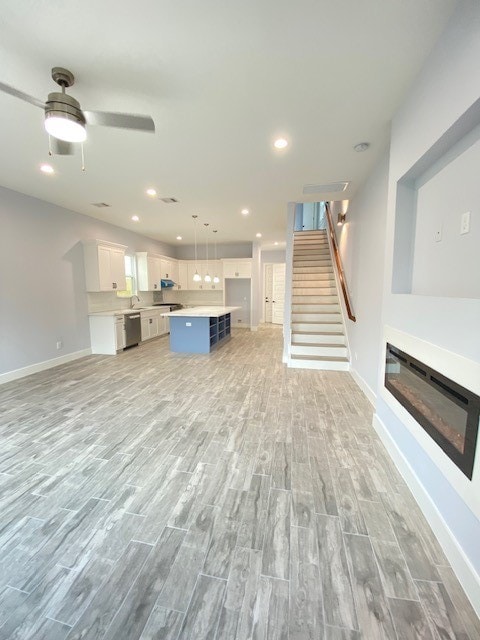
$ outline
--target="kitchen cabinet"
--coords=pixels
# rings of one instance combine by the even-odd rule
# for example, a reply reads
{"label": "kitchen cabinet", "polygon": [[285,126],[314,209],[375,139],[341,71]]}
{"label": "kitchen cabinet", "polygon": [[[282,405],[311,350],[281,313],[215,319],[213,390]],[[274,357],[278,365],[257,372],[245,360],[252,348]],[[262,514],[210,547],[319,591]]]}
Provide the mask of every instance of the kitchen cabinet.
{"label": "kitchen cabinet", "polygon": [[162,317],[162,313],[164,313],[166,309],[155,309],[153,310],[149,310],[141,311],[141,336],[142,342],[168,333],[169,329],[169,325],[168,318]]}
{"label": "kitchen cabinet", "polygon": [[169,279],[177,284],[179,272],[178,269],[178,263],[175,259],[162,256],[160,262],[161,278],[165,279]]}
{"label": "kitchen cabinet", "polygon": [[[223,271],[221,261],[206,261],[200,260],[195,263],[195,261],[187,261],[187,290],[201,290],[205,291],[214,290],[223,290]],[[197,268],[198,268],[198,272],[201,277],[201,282],[194,282],[193,277]],[[211,282],[205,282],[205,277],[207,273],[211,276],[212,280]],[[220,281],[219,283],[213,283],[214,274],[218,276]]]}
{"label": "kitchen cabinet", "polygon": [[190,283],[188,279],[188,267],[189,261],[182,260],[178,262],[178,275],[177,286],[178,290],[187,290],[190,288],[189,285]]}
{"label": "kitchen cabinet", "polygon": [[161,272],[162,260],[161,256],[145,252],[136,252],[137,266],[137,271],[138,291],[153,291],[162,289],[160,281],[162,277]]}
{"label": "kitchen cabinet", "polygon": [[149,310],[147,311],[141,311],[141,337],[142,341],[148,340],[158,336],[159,334],[159,322],[158,324],[159,312],[156,310]]}
{"label": "kitchen cabinet", "polygon": [[221,262],[223,262],[223,278],[251,278],[252,272],[251,259],[239,259],[235,260],[225,259]]}
{"label": "kitchen cabinet", "polygon": [[126,289],[125,262],[125,256],[126,246],[99,240],[89,241],[84,243],[84,256],[85,268],[86,290],[90,292],[113,291],[117,290],[121,291]]}
{"label": "kitchen cabinet", "polygon": [[124,349],[126,345],[125,325],[124,320],[124,316],[115,317],[115,327],[116,349],[118,351]]}

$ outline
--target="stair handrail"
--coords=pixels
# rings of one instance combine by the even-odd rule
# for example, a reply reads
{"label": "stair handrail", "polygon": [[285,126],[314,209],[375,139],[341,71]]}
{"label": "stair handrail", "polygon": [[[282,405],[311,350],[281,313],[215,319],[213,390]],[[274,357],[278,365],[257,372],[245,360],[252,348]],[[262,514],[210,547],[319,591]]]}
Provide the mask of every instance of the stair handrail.
{"label": "stair handrail", "polygon": [[326,216],[329,229],[329,233],[336,264],[338,277],[339,279],[343,295],[348,316],[351,321],[356,322],[356,318],[353,312],[353,308],[348,291],[345,275],[337,243],[335,231],[329,205],[329,203],[325,201]]}

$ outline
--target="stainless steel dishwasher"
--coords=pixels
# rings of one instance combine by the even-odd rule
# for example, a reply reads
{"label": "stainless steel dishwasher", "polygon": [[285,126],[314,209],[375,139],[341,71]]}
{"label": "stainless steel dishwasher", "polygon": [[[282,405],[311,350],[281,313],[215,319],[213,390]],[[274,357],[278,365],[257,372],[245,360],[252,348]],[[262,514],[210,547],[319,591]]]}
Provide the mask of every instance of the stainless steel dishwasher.
{"label": "stainless steel dishwasher", "polygon": [[140,313],[134,313],[132,314],[125,314],[124,318],[125,322],[125,328],[126,340],[125,349],[133,346],[137,346],[141,339],[141,318]]}

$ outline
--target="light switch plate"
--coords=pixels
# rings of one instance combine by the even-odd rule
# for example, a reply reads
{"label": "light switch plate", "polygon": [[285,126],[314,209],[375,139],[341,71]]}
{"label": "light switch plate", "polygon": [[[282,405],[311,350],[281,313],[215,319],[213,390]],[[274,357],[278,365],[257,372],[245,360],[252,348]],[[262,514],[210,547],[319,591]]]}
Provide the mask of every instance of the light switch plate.
{"label": "light switch plate", "polygon": [[439,242],[442,241],[442,225],[439,225],[435,231],[434,236],[435,242]]}
{"label": "light switch plate", "polygon": [[461,219],[461,223],[460,234],[466,234],[470,232],[470,218],[471,214],[470,212],[466,212],[462,214]]}

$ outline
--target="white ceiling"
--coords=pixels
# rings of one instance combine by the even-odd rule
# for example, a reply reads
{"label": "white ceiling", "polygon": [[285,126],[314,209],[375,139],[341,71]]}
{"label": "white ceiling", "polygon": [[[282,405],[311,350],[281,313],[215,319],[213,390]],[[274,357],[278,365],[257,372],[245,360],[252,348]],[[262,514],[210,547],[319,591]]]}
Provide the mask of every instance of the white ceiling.
{"label": "white ceiling", "polygon": [[[192,213],[218,230],[218,242],[252,241],[259,231],[265,244],[284,240],[287,202],[291,201],[352,198],[388,144],[389,122],[453,10],[456,0],[136,0],[85,0],[78,2],[43,0],[3,0],[0,27],[0,80],[43,100],[57,88],[50,76],[51,66],[65,66],[76,75],[76,84],[68,91],[87,109],[151,114],[157,127],[155,135],[91,126],[85,148],[87,173],[80,172],[80,156],[53,158],[55,176],[40,174],[38,165],[49,160],[42,110],[0,93],[0,185],[174,244],[179,233],[187,243],[192,241]],[[302,197],[303,184],[328,182],[350,180],[346,193]],[[168,206],[145,195],[145,188],[154,186],[160,196],[175,196],[180,203]],[[271,144],[280,134],[291,142],[287,150],[278,153]],[[352,146],[366,140],[372,145],[366,153],[354,153]],[[113,205],[109,209],[97,209],[90,204],[101,200]],[[239,213],[245,206],[252,212],[247,218]],[[131,222],[131,215],[138,214],[141,222]]]}

